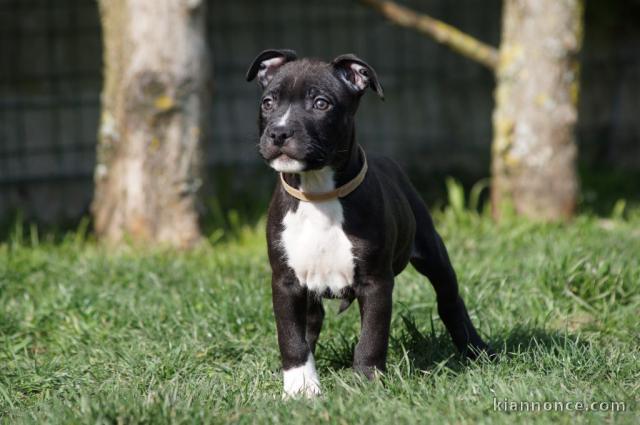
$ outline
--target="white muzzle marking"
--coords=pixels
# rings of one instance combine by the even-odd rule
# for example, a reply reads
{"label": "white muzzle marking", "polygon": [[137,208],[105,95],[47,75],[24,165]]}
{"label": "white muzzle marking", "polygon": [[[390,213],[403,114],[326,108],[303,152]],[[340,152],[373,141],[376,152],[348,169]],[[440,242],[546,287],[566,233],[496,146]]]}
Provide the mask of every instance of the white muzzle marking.
{"label": "white muzzle marking", "polygon": [[286,173],[299,173],[304,170],[306,165],[303,161],[296,160],[288,157],[284,155],[282,155],[270,161],[269,165],[275,170],[279,172]]}

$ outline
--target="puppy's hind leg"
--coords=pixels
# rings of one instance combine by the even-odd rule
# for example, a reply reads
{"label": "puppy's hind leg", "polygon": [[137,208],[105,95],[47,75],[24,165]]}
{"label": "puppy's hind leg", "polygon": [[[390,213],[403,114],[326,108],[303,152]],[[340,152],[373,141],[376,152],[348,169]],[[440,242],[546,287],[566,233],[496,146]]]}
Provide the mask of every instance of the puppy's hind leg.
{"label": "puppy's hind leg", "polygon": [[496,356],[479,335],[472,323],[463,300],[460,295],[456,274],[452,266],[445,246],[440,236],[436,231],[431,218],[423,202],[416,194],[412,194],[410,199],[416,220],[416,231],[414,251],[410,260],[415,269],[429,279],[435,290],[437,298],[438,313],[451,336],[454,344],[459,351],[469,358],[474,359],[479,356],[481,352],[486,352],[492,359]]}

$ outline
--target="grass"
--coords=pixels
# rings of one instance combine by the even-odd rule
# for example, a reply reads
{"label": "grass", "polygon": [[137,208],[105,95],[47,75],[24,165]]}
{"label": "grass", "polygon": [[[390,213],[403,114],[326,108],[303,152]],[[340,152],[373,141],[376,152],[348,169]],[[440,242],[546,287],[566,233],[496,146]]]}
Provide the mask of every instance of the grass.
{"label": "grass", "polygon": [[[281,401],[281,376],[270,297],[269,272],[261,223],[254,229],[241,229],[231,241],[217,235],[194,252],[140,251],[130,247],[113,252],[90,241],[83,231],[68,234],[62,241],[43,242],[35,229],[24,234],[18,230],[0,248],[0,423],[277,423],[290,424],[343,423],[511,423],[515,420],[542,423],[639,423],[640,337],[638,322],[640,306],[640,212],[618,213],[609,221],[583,215],[568,225],[542,225],[514,219],[496,226],[485,216],[469,212],[454,198],[453,207],[436,214],[436,220],[451,253],[471,315],[481,332],[502,355],[501,363],[468,362],[458,357],[437,315],[430,283],[410,268],[397,278],[388,370],[379,380],[368,383],[348,369],[359,328],[357,307],[337,317],[337,302],[326,302],[328,313],[317,354],[324,395],[318,400]],[[498,401],[623,401],[626,412],[536,412],[508,413],[494,411],[494,398]]]}

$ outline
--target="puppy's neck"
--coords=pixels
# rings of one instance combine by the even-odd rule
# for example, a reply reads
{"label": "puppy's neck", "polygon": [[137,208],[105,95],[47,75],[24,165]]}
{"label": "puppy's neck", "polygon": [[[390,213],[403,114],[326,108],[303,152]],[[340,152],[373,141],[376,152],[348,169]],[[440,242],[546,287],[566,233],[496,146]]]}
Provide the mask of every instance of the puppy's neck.
{"label": "puppy's neck", "polygon": [[292,186],[304,192],[313,193],[318,193],[327,192],[332,190],[347,183],[356,177],[363,167],[364,161],[358,144],[354,142],[350,146],[340,166],[326,166],[317,170],[311,170],[293,174],[285,173],[285,180]]}
{"label": "puppy's neck", "polygon": [[362,168],[364,163],[364,158],[362,158],[362,150],[353,137],[351,142],[343,160],[342,160],[340,164],[335,170],[335,176],[334,176],[336,187],[341,186],[347,183],[358,175]]}
{"label": "puppy's neck", "polygon": [[335,172],[331,167],[327,166],[317,170],[312,170],[300,173],[300,179],[299,190],[311,193],[318,193],[327,192],[335,189],[336,185],[334,178]]}

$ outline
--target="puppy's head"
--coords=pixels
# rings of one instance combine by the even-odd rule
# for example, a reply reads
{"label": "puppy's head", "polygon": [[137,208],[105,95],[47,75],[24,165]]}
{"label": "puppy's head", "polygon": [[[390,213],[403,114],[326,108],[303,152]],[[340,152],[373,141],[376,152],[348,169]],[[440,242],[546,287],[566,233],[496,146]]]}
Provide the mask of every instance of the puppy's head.
{"label": "puppy's head", "polygon": [[374,70],[365,62],[352,54],[340,55],[330,63],[308,59],[297,59],[295,52],[288,50],[266,50],[257,56],[247,73],[247,82],[257,78],[259,86],[263,89],[259,115],[260,142],[259,147],[260,154],[271,167],[280,172],[295,173],[322,168],[326,166],[337,167],[347,154],[352,138],[354,117],[360,98],[367,88],[371,88],[382,98],[383,92]]}

